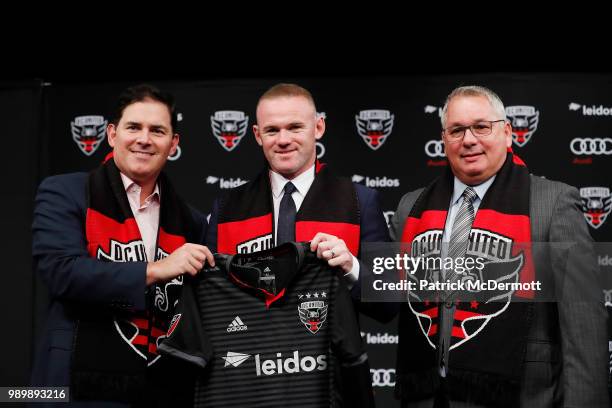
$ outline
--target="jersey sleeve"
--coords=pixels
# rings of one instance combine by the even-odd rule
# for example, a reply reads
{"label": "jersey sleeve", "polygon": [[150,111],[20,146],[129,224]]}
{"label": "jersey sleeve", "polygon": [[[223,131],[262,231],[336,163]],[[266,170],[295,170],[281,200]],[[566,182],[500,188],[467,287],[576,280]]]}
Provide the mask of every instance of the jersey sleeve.
{"label": "jersey sleeve", "polygon": [[199,309],[199,304],[197,294],[197,289],[198,285],[204,285],[205,281],[198,279],[190,279],[186,276],[179,301],[175,309],[175,314],[172,319],[165,339],[158,348],[160,354],[171,356],[203,368],[206,366],[212,357],[212,347],[203,329]]}

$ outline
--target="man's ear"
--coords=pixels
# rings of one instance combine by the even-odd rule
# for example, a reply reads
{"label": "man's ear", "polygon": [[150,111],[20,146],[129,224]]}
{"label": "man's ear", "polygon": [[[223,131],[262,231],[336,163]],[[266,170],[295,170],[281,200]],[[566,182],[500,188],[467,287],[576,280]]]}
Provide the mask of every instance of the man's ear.
{"label": "man's ear", "polygon": [[257,140],[258,145],[263,146],[263,142],[260,134],[259,129],[257,124],[254,124],[252,128],[255,136],[256,142]]}
{"label": "man's ear", "polygon": [[320,140],[322,138],[324,133],[326,129],[326,125],[323,116],[317,115],[317,119],[315,125],[315,138],[316,140]]}
{"label": "man's ear", "polygon": [[172,138],[171,147],[169,156],[173,156],[175,154],[179,144],[180,139],[180,135],[177,133],[175,133]]}
{"label": "man's ear", "polygon": [[107,134],[107,140],[109,145],[114,148],[116,133],[116,128],[114,124],[113,123],[109,123],[106,130]]}

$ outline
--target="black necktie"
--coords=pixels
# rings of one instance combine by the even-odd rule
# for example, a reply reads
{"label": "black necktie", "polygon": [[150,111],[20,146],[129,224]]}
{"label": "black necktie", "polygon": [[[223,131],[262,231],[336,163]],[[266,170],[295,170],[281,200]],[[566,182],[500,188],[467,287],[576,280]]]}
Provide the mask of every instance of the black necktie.
{"label": "black necktie", "polygon": [[287,242],[295,241],[295,226],[296,208],[295,203],[292,197],[293,192],[297,191],[296,187],[291,182],[287,182],[284,187],[284,194],[280,203],[278,219],[277,238],[277,246]]}

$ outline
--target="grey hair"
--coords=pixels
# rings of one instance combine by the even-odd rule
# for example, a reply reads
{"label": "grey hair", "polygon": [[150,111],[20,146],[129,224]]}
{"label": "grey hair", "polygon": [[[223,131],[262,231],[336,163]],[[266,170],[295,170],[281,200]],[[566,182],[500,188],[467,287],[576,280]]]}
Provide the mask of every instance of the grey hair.
{"label": "grey hair", "polygon": [[482,86],[473,85],[469,86],[463,86],[455,88],[447,97],[440,117],[443,130],[446,126],[446,121],[448,106],[451,100],[455,97],[476,97],[481,96],[487,98],[491,106],[501,119],[507,120],[505,109],[503,103],[497,94],[488,88]]}

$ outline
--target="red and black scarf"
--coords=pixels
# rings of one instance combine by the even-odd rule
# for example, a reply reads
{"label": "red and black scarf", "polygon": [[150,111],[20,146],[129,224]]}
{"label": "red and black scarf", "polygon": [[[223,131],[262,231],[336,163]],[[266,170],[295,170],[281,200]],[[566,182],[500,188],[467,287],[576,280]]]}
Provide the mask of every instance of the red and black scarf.
{"label": "red and black scarf", "polygon": [[[153,369],[159,365],[157,347],[166,334],[183,281],[181,276],[170,281],[149,286],[145,292],[147,311],[136,312],[108,305],[94,309],[88,308],[79,316],[76,335],[72,368],[73,395],[79,398],[90,398],[116,400],[134,400],[139,398],[146,381],[145,369],[149,366]],[[145,247],[138,226],[131,209],[120,173],[113,160],[108,157],[105,163],[90,173],[88,183],[88,206],[86,214],[85,231],[89,255],[97,260],[109,262],[141,262],[156,261],[167,256],[187,241],[194,242],[194,222],[190,210],[179,198],[163,173],[158,178],[161,201],[159,226],[154,260],[147,259]]]}
{"label": "red and black scarf", "polygon": [[[518,396],[518,387],[526,344],[526,336],[530,321],[531,307],[528,302],[514,302],[517,298],[532,299],[535,294],[531,291],[516,291],[491,301],[482,301],[486,296],[478,296],[478,300],[457,299],[451,338],[447,381],[449,398],[456,400],[470,400],[484,404],[515,400]],[[509,281],[530,282],[535,279],[531,250],[531,224],[529,215],[530,177],[525,164],[509,149],[505,162],[482,200],[472,225],[466,257],[481,257],[486,260],[480,280],[496,279],[502,276]],[[440,384],[437,365],[438,325],[440,298],[429,292],[411,296],[403,307],[400,325],[400,342],[398,356],[398,392],[405,397],[419,399],[433,395]],[[432,182],[418,197],[405,223],[401,240],[407,246],[406,251],[413,256],[439,257],[442,238],[454,184],[454,176],[448,168],[446,173]],[[416,271],[418,279],[425,277],[428,271]]]}
{"label": "red and black scarf", "polygon": [[[344,240],[349,250],[356,256],[359,252],[360,220],[359,204],[355,187],[349,179],[333,175],[326,166],[317,164],[315,178],[296,215],[295,229],[297,242],[311,241],[316,233],[322,232],[334,235]],[[269,173],[267,168],[257,176],[253,181],[232,190],[220,200],[219,208],[217,252],[226,254],[247,253],[268,249],[274,246],[273,205]]]}

